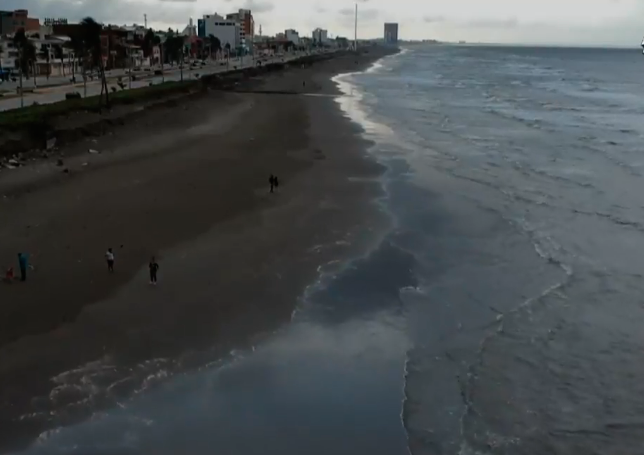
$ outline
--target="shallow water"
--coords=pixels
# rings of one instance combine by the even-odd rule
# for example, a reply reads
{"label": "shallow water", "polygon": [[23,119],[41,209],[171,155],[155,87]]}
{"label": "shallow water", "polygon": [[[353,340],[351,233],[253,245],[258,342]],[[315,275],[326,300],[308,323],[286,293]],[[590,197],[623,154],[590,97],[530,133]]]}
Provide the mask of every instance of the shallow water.
{"label": "shallow water", "polygon": [[387,124],[395,133],[373,149],[381,161],[389,163],[389,205],[398,222],[391,236],[393,243],[413,254],[418,289],[401,293],[410,342],[404,418],[413,453],[634,453],[642,448],[642,361],[642,272],[644,264],[642,155],[644,88],[640,75],[643,62],[639,52],[618,50],[453,47],[427,47],[388,60],[377,71],[352,78],[364,94],[361,101],[371,122]]}
{"label": "shallow water", "polygon": [[307,289],[290,324],[247,350],[192,374],[174,377],[122,407],[94,417],[91,421],[42,436],[28,453],[128,454],[133,453],[282,453],[456,454],[635,453],[643,447],[644,369],[641,359],[644,345],[642,294],[644,207],[642,194],[644,83],[640,81],[641,53],[620,50],[457,47],[435,46],[411,50],[385,59],[366,72],[336,78],[346,95],[338,103],[374,143],[371,153],[389,169],[382,180],[387,194],[379,203],[392,215],[393,227],[372,252],[343,265],[333,264]]}

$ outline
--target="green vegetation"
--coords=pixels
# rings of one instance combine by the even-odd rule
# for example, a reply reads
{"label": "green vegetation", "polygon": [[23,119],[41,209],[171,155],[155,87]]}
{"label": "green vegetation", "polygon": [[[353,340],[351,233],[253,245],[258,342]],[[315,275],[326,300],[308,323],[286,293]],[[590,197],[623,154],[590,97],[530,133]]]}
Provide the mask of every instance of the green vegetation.
{"label": "green vegetation", "polygon": [[[56,103],[32,106],[0,112],[0,128],[11,129],[25,128],[34,125],[46,123],[54,117],[81,111],[100,111],[97,101],[101,95],[89,97],[78,99],[70,99]],[[151,100],[161,96],[188,91],[197,85],[197,81],[184,82],[172,81],[161,84],[130,90],[113,93],[110,100],[113,105],[119,104],[124,105]]]}

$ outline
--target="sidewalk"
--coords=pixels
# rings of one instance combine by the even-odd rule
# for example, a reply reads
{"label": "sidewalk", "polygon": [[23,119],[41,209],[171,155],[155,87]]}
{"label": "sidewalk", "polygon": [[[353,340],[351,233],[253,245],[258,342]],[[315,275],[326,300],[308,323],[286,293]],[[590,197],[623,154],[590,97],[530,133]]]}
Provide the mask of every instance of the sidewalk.
{"label": "sidewalk", "polygon": [[[49,104],[65,100],[65,95],[71,91],[80,92],[83,96],[84,86],[82,79],[76,74],[78,81],[74,84],[69,83],[58,85],[52,85],[41,87],[30,93],[25,93],[22,102],[14,87],[13,94],[0,95],[0,111],[20,108],[24,103],[24,107],[35,104]],[[237,69],[252,67],[256,64],[257,59],[261,59],[265,64],[283,61],[287,62],[302,57],[305,53],[291,53],[282,55],[277,55],[270,57],[243,57],[243,65],[240,58],[230,59],[226,64],[225,60],[210,63],[205,66],[200,65],[192,70],[186,62],[183,69],[183,79],[188,80],[214,73],[223,73]],[[130,83],[125,69],[113,70],[107,73],[108,82],[113,87],[120,76],[127,89],[135,89],[144,87],[150,84],[159,84],[163,82],[177,81],[181,80],[181,68],[175,65],[174,67],[164,66],[164,75],[155,75],[154,71],[161,68],[153,68],[149,71],[139,71],[131,73],[137,77]],[[94,96],[100,94],[100,79],[94,78],[93,82],[88,80],[86,85],[87,89],[86,97]],[[29,79],[30,85],[23,83],[24,89],[33,89],[33,81]],[[6,89],[0,84],[0,91]]]}

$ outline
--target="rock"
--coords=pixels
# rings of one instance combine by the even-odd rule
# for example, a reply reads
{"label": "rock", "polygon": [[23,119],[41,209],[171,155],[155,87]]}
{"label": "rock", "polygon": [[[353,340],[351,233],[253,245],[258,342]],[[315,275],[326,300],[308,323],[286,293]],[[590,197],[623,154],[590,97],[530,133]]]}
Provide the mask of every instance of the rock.
{"label": "rock", "polygon": [[89,163],[85,162],[83,163],[82,164],[83,167],[88,166]]}
{"label": "rock", "polygon": [[63,166],[64,164],[63,160],[62,159],[58,159],[57,162],[57,166]]}
{"label": "rock", "polygon": [[54,148],[56,144],[56,138],[54,137],[52,138],[47,140],[46,145],[46,150],[50,150]]}
{"label": "rock", "polygon": [[66,167],[63,171],[63,173],[69,174],[69,169],[67,168]]}
{"label": "rock", "polygon": [[12,158],[7,161],[8,165],[17,166],[21,165],[20,164],[18,160]]}
{"label": "rock", "polygon": [[96,150],[92,149],[89,149],[89,153],[92,154],[99,154],[100,152]]}

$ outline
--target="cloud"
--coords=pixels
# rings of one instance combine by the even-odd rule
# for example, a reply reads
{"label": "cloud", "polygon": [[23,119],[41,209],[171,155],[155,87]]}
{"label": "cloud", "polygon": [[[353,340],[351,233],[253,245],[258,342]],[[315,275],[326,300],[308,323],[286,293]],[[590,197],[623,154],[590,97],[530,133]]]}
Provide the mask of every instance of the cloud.
{"label": "cloud", "polygon": [[194,12],[193,2],[181,1],[164,1],[164,7],[152,8],[150,3],[126,0],[8,0],[2,0],[2,9],[28,9],[30,16],[38,17],[42,19],[49,17],[59,18],[63,17],[68,19],[72,22],[78,21],[85,17],[90,16],[103,23],[121,24],[142,23],[146,13],[150,22],[169,24],[176,24],[178,18],[186,18],[179,21],[187,23],[189,18]]}
{"label": "cloud", "polygon": [[464,25],[467,26],[479,28],[513,28],[518,26],[520,21],[515,17],[511,17],[509,18],[483,19],[477,19],[466,21]]}
{"label": "cloud", "polygon": [[[373,9],[358,9],[358,21],[365,20],[372,20],[378,18],[380,14],[379,10],[371,8]],[[341,8],[338,12],[341,16],[345,17],[349,17],[353,18],[355,15],[355,8]]]}
{"label": "cloud", "polygon": [[423,21],[426,23],[434,23],[445,22],[446,19],[442,16],[435,16],[425,15],[427,16],[423,16]]}
{"label": "cloud", "polygon": [[270,2],[266,1],[246,0],[243,7],[245,9],[250,9],[254,13],[263,13],[272,11],[274,8],[274,4]]}

